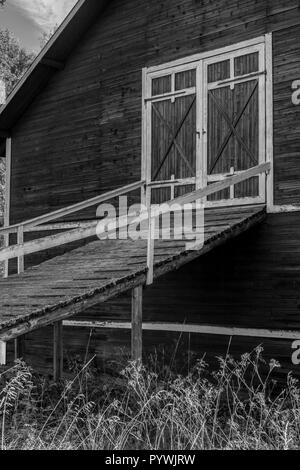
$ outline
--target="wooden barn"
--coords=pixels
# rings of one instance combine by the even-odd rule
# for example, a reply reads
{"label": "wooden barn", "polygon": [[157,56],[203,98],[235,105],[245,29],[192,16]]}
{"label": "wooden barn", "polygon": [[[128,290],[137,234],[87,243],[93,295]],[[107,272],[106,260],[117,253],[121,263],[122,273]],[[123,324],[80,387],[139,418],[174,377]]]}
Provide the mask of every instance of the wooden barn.
{"label": "wooden barn", "polygon": [[[5,262],[5,279],[0,280],[0,332],[1,364],[9,363],[19,356],[42,370],[54,370],[54,378],[59,378],[66,363],[76,356],[96,355],[98,363],[102,367],[131,353],[134,360],[157,351],[184,356],[184,352],[211,360],[228,352],[239,355],[263,344],[266,358],[276,358],[282,365],[278,373],[283,374],[298,367],[292,356],[300,338],[300,4],[299,0],[97,0],[80,0],[0,109],[0,153],[6,160],[6,201],[3,234],[6,244],[0,253],[0,261]],[[168,201],[181,205],[200,202],[204,212],[202,222],[191,228],[204,239],[191,250],[184,239],[152,239],[159,218],[154,210],[148,219],[146,236],[140,239],[98,239],[96,232],[99,222],[98,208],[103,204],[116,203],[126,196],[132,205],[142,203],[148,210]],[[119,233],[129,222],[119,211],[117,220]]]}

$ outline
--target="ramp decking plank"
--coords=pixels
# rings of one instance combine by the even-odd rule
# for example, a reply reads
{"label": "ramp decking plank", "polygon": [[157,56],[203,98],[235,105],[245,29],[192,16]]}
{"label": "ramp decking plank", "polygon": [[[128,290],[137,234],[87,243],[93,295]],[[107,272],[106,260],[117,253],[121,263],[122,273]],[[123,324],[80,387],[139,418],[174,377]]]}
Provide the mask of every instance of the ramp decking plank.
{"label": "ramp decking plank", "polygon": [[[128,240],[96,240],[79,248],[45,262],[38,266],[28,269],[25,273],[0,280],[0,339],[6,340],[40,327],[83,311],[90,306],[117,295],[146,281],[147,270],[146,266],[147,240],[134,241]],[[249,206],[212,209],[206,209],[204,226],[198,227],[199,233],[204,233],[204,246],[195,251],[187,251],[185,241],[159,240],[155,242],[154,278],[156,278],[173,269],[177,269],[182,265],[200,256],[229,239],[243,232],[264,219],[266,215],[265,206]]]}

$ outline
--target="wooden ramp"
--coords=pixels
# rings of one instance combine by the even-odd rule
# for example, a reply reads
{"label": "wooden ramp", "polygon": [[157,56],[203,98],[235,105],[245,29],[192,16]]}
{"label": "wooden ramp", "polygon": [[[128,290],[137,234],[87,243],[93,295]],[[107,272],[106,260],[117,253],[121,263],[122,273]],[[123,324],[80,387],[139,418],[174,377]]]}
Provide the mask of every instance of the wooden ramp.
{"label": "wooden ramp", "polygon": [[[107,300],[121,293],[145,284],[147,277],[147,241],[102,241],[98,240],[29,269],[22,274],[9,277],[0,281],[0,341],[7,341],[44,326],[64,320],[92,306]],[[205,244],[195,251],[187,250],[185,241],[155,241],[154,280],[163,275],[197,258],[230,239],[237,236],[263,220],[266,216],[265,206],[244,206],[213,209],[206,209],[204,226]]]}

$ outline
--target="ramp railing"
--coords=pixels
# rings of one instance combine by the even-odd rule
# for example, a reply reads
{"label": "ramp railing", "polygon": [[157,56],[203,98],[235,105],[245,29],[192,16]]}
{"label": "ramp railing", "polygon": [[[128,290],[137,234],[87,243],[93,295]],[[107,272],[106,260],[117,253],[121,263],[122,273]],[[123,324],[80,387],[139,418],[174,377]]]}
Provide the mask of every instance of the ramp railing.
{"label": "ramp railing", "polygon": [[[8,236],[11,234],[17,234],[17,243],[6,247],[0,250],[0,262],[6,262],[17,257],[18,261],[18,274],[24,273],[24,257],[27,255],[74,242],[96,236],[97,232],[96,229],[97,221],[84,223],[77,228],[60,233],[36,239],[28,242],[24,242],[24,233],[40,230],[55,230],[53,227],[49,228],[45,225],[50,222],[91,207],[99,205],[112,199],[127,194],[136,190],[145,188],[151,192],[151,184],[147,186],[145,181],[139,181],[134,183],[87,200],[26,221],[0,229],[0,235]],[[237,184],[241,183],[261,174],[270,172],[271,164],[268,162],[259,165],[206,187],[186,194],[169,202],[175,204],[183,206],[200,200],[205,201],[205,198]],[[147,209],[142,209],[138,217],[139,222],[148,220],[147,261],[148,274],[147,279],[147,284],[153,283],[154,259],[154,235],[157,217],[168,211],[166,203],[165,210],[151,205],[151,196],[148,200],[148,205]],[[128,226],[128,218],[120,216],[114,223],[110,224],[110,229],[120,229]],[[59,224],[56,230],[64,228],[65,227]]]}
{"label": "ramp railing", "polygon": [[[40,229],[45,231],[50,230],[55,230],[54,226],[48,227],[45,224],[100,204],[142,188],[145,186],[145,181],[139,181],[95,197],[43,215],[29,220],[0,229],[0,236],[8,236],[12,234],[17,234],[17,244],[6,247],[0,250],[0,261],[7,261],[11,259],[18,258],[18,274],[24,272],[24,256],[30,254],[56,247],[76,241],[97,235],[95,227],[96,222],[92,223],[87,222],[78,228],[74,229],[58,234],[41,238],[28,242],[24,243],[24,233],[34,231]],[[64,229],[69,224],[58,224],[56,230]]]}

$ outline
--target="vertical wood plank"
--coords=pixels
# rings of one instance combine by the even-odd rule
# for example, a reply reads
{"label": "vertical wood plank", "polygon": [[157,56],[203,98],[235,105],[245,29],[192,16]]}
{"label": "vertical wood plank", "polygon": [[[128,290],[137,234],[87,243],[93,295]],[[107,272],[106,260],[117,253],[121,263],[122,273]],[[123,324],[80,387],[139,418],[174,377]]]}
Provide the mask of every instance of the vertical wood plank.
{"label": "vertical wood plank", "polygon": [[203,159],[202,144],[203,114],[203,107],[199,104],[204,102],[203,101],[203,61],[201,60],[197,67],[196,72],[196,93],[197,97],[196,100],[197,104],[196,109],[196,189],[201,189],[204,185],[204,172]]}
{"label": "vertical wood plank", "polygon": [[266,53],[265,51],[266,69],[267,74],[266,77],[266,145],[266,161],[271,162],[271,170],[267,178],[267,207],[268,211],[271,211],[274,205],[274,167],[273,144],[273,37],[271,32],[265,36],[265,41]]}
{"label": "vertical wood plank", "polygon": [[[11,177],[11,157],[12,141],[9,137],[6,141],[6,163],[5,186],[5,193],[4,216],[4,227],[8,227],[10,224],[10,199]],[[8,276],[9,261],[7,259],[4,263],[4,277],[7,278]],[[7,247],[9,246],[9,235],[5,235],[4,240],[4,246]]]}
{"label": "vertical wood plank", "polygon": [[[266,75],[261,75],[259,78],[259,163],[264,163],[266,160],[266,120],[268,119],[268,115],[266,113]],[[259,178],[259,195],[265,203],[266,195],[266,185],[267,181],[266,174],[262,174]],[[265,55],[266,51],[265,47],[261,46],[259,57],[259,70],[266,70],[266,57]]]}
{"label": "vertical wood plank", "polygon": [[53,377],[55,382],[57,382],[62,378],[63,372],[63,321],[58,321],[53,326]]}
{"label": "vertical wood plank", "polygon": [[154,271],[154,264],[155,242],[155,231],[156,221],[155,217],[151,217],[151,210],[150,208],[149,215],[148,240],[147,245],[147,266],[148,270],[147,275],[147,285],[151,285],[153,283]]}
{"label": "vertical wood plank", "polygon": [[[145,125],[144,148],[145,156],[144,160],[146,179],[147,184],[151,183],[152,177],[152,158],[151,160],[152,152],[152,106],[151,102],[145,102],[145,116],[144,114],[145,121]],[[151,95],[152,85],[152,81],[150,76],[145,72],[145,88],[144,99],[149,98]],[[151,204],[151,190],[149,189],[147,196],[150,200]],[[146,204],[148,204],[148,200],[147,198]]]}
{"label": "vertical wood plank", "polygon": [[[21,225],[18,229],[17,240],[17,244],[19,245],[23,245],[24,241],[24,227],[22,226]],[[18,257],[18,274],[20,274],[24,272],[24,255]]]}
{"label": "vertical wood plank", "polygon": [[131,341],[132,360],[137,361],[142,361],[142,320],[143,298],[143,286],[139,286],[132,290],[132,336]]}
{"label": "vertical wood plank", "polygon": [[[203,188],[208,187],[208,136],[207,132],[208,120],[208,66],[202,60],[201,65],[201,72],[203,77],[202,80],[202,124],[201,135],[202,147],[201,151],[202,159],[202,180],[201,184]],[[202,201],[205,205],[207,202],[207,197]]]}
{"label": "vertical wood plank", "polygon": [[0,341],[0,365],[6,365],[6,342],[2,341]]}
{"label": "vertical wood plank", "polygon": [[[141,179],[147,182],[147,103],[145,99],[147,92],[147,73],[146,68],[143,68],[142,73],[142,137],[141,135],[142,143],[141,169]],[[141,204],[146,205],[147,201],[147,193],[146,195],[147,189],[145,185],[141,189]]]}
{"label": "vertical wood plank", "polygon": [[25,351],[25,336],[21,336],[21,337],[15,339],[14,342],[14,359],[16,360],[20,359],[24,359]]}
{"label": "vertical wood plank", "polygon": [[[174,182],[171,186],[171,200],[175,199],[175,185]],[[175,179],[175,175],[173,175],[175,174],[171,175],[171,180],[174,181]]]}

